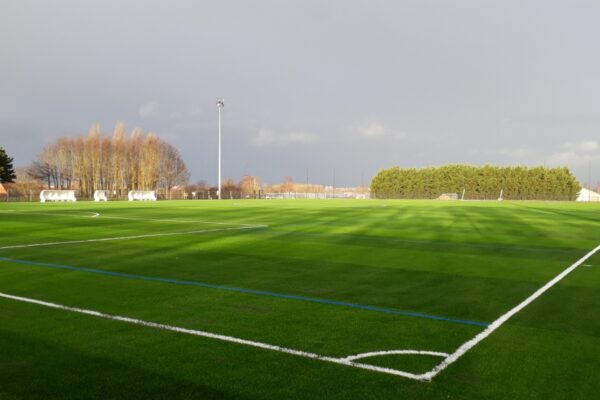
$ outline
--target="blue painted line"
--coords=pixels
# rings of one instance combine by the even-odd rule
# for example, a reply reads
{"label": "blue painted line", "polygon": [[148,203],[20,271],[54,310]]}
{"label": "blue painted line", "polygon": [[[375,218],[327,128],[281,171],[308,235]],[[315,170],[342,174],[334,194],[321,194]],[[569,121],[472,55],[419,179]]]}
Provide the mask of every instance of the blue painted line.
{"label": "blue painted line", "polygon": [[372,311],[390,314],[422,318],[481,327],[488,327],[490,323],[434,315],[425,313],[408,311],[354,303],[290,294],[241,288],[207,283],[196,281],[181,280],[168,278],[147,276],[89,268],[47,263],[0,257],[0,261],[8,262],[18,264],[68,270],[98,274],[123,278],[166,283],[180,285],[193,286],[249,294],[279,298],[346,307]]}

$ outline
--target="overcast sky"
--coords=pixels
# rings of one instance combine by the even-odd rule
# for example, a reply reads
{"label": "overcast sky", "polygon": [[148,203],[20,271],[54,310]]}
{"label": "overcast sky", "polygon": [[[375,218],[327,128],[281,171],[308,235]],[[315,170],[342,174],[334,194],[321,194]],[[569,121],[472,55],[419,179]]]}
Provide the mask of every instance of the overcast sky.
{"label": "overcast sky", "polygon": [[245,174],[257,175],[272,184],[288,176],[304,183],[308,167],[309,181],[331,185],[334,173],[337,187],[365,183],[380,169],[395,165],[416,167],[451,163],[568,166],[586,183],[590,161],[594,183],[600,179],[600,1],[503,0],[277,1],[147,1],[56,1],[0,0],[0,143],[21,167],[30,163],[45,144],[60,136],[83,134],[96,122],[109,135],[119,119],[130,129],[136,127],[153,132],[180,149],[194,179],[216,183],[217,118],[216,99],[222,96],[226,102],[223,117],[223,175],[238,180]]}

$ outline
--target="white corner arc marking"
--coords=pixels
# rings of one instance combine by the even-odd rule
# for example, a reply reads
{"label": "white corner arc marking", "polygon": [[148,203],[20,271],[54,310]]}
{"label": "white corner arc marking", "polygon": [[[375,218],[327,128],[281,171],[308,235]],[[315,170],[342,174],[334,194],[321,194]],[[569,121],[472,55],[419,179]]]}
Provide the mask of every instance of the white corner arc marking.
{"label": "white corner arc marking", "polygon": [[394,355],[422,355],[442,357],[447,357],[450,355],[448,353],[432,351],[420,350],[415,350],[406,349],[402,350],[393,350],[381,351],[362,353],[345,357],[344,360],[352,361],[365,358],[381,356]]}

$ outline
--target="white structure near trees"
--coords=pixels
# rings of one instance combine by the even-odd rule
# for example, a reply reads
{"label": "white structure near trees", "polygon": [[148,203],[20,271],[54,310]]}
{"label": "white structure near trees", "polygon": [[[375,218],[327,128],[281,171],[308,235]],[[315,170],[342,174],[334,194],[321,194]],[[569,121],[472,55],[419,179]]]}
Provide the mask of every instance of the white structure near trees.
{"label": "white structure near trees", "polygon": [[590,190],[586,188],[582,188],[576,200],[576,201],[581,202],[589,202],[591,201],[596,202],[600,202],[600,193]]}
{"label": "white structure near trees", "polygon": [[69,202],[76,202],[75,191],[73,190],[42,190],[40,193],[40,202],[44,203],[44,202],[48,201]]}
{"label": "white structure near trees", "polygon": [[157,199],[155,191],[139,191],[135,190],[137,191],[129,191],[128,194],[128,200],[131,201],[156,201]]}
{"label": "white structure near trees", "polygon": [[93,197],[95,202],[106,201],[104,202],[108,201],[108,198],[105,190],[96,190],[94,193]]}

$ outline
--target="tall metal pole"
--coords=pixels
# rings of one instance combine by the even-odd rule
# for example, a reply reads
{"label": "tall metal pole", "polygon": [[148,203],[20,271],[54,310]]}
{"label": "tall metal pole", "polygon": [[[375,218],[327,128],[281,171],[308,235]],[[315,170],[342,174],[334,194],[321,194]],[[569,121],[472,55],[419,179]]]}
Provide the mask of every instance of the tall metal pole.
{"label": "tall metal pole", "polygon": [[219,121],[218,126],[218,199],[221,200],[221,167],[221,108],[219,105],[218,112],[218,117]]}
{"label": "tall metal pole", "polygon": [[222,196],[221,189],[222,185],[221,184],[221,110],[224,106],[224,99],[218,99],[216,103],[218,107],[218,192],[217,190],[218,199],[221,200]]}

